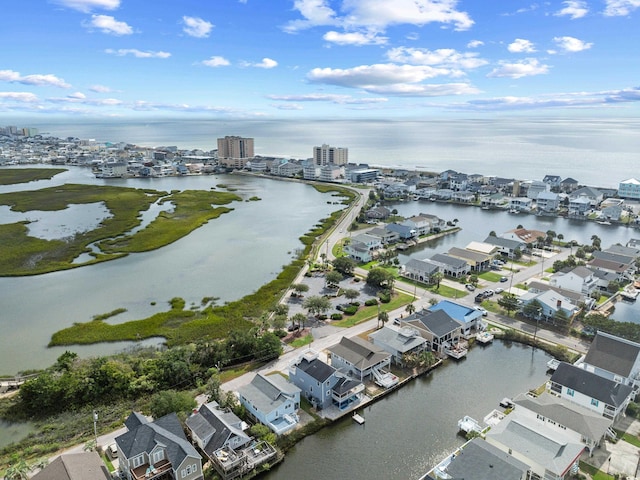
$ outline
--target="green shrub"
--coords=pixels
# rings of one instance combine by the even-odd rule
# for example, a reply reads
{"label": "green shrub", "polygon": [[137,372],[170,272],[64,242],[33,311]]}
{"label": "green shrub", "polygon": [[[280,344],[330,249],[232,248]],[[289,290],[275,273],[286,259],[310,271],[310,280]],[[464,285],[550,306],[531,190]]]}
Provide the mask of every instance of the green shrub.
{"label": "green shrub", "polygon": [[340,313],[333,313],[330,318],[332,319],[330,320],[341,320],[343,317],[344,316]]}
{"label": "green shrub", "polygon": [[391,299],[391,297],[389,293],[387,292],[380,292],[378,295],[379,298],[381,303],[389,303]]}
{"label": "green shrub", "polygon": [[358,310],[358,306],[354,305],[349,305],[343,309],[344,314],[349,315],[354,315]]}
{"label": "green shrub", "polygon": [[378,304],[378,300],[374,298],[372,298],[365,301],[365,306],[374,306]]}

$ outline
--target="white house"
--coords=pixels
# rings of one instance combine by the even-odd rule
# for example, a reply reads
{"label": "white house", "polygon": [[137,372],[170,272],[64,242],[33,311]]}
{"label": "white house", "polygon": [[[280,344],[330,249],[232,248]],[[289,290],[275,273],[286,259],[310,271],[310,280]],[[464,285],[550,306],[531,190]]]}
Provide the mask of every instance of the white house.
{"label": "white house", "polygon": [[580,293],[586,296],[590,295],[598,287],[598,280],[595,276],[593,271],[583,266],[579,266],[568,272],[558,272],[553,274],[549,280],[549,284],[555,287]]}

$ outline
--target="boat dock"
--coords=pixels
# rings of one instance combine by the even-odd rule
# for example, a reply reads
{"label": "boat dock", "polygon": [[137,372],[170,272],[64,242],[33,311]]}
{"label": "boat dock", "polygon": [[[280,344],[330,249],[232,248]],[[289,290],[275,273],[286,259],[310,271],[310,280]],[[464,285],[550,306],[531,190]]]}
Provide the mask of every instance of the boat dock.
{"label": "boat dock", "polygon": [[547,369],[550,370],[555,371],[559,365],[560,361],[554,358],[547,362]]}
{"label": "boat dock", "polygon": [[485,331],[481,332],[478,332],[475,337],[477,342],[481,344],[486,344],[490,343],[494,340],[494,336],[492,333]]}
{"label": "boat dock", "polygon": [[471,417],[466,414],[463,418],[458,421],[458,426],[459,430],[467,434],[471,432],[475,432],[479,434],[483,432],[484,428],[477,421]]}

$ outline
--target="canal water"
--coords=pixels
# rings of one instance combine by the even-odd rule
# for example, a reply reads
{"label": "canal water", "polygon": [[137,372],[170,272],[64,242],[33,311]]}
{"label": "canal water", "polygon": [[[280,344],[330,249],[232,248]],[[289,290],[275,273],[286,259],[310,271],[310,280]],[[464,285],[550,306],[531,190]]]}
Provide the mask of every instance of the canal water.
{"label": "canal water", "polygon": [[551,357],[541,350],[513,343],[496,342],[485,347],[477,346],[470,351],[466,359],[458,362],[450,361],[429,374],[419,378],[376,403],[365,408],[361,413],[366,423],[360,427],[349,417],[306,438],[287,453],[284,462],[262,478],[269,480],[282,479],[312,480],[406,479],[418,479],[448,454],[466,441],[457,432],[457,421],[467,414],[479,421],[494,409],[500,409],[498,405],[502,398],[511,397],[542,385],[548,380],[546,363]]}

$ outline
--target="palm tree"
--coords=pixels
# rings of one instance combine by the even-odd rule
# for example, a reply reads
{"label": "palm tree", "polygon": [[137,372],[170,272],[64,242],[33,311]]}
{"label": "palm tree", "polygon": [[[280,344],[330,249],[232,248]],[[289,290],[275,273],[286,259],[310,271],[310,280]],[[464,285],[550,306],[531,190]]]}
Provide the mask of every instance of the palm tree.
{"label": "palm tree", "polygon": [[416,308],[414,304],[412,303],[408,303],[405,309],[408,313],[410,315],[412,315],[416,310]]}
{"label": "palm tree", "polygon": [[438,290],[440,285],[440,283],[443,278],[444,277],[442,273],[438,271],[439,272],[435,272],[431,277],[431,281],[436,283],[436,290]]}
{"label": "palm tree", "polygon": [[378,328],[380,328],[380,322],[382,323],[382,327],[389,319],[389,313],[383,310],[379,310],[378,315]]}
{"label": "palm tree", "polygon": [[28,480],[29,478],[28,474],[31,470],[30,466],[23,460],[21,460],[16,463],[12,465],[6,470],[5,475],[5,480]]}

